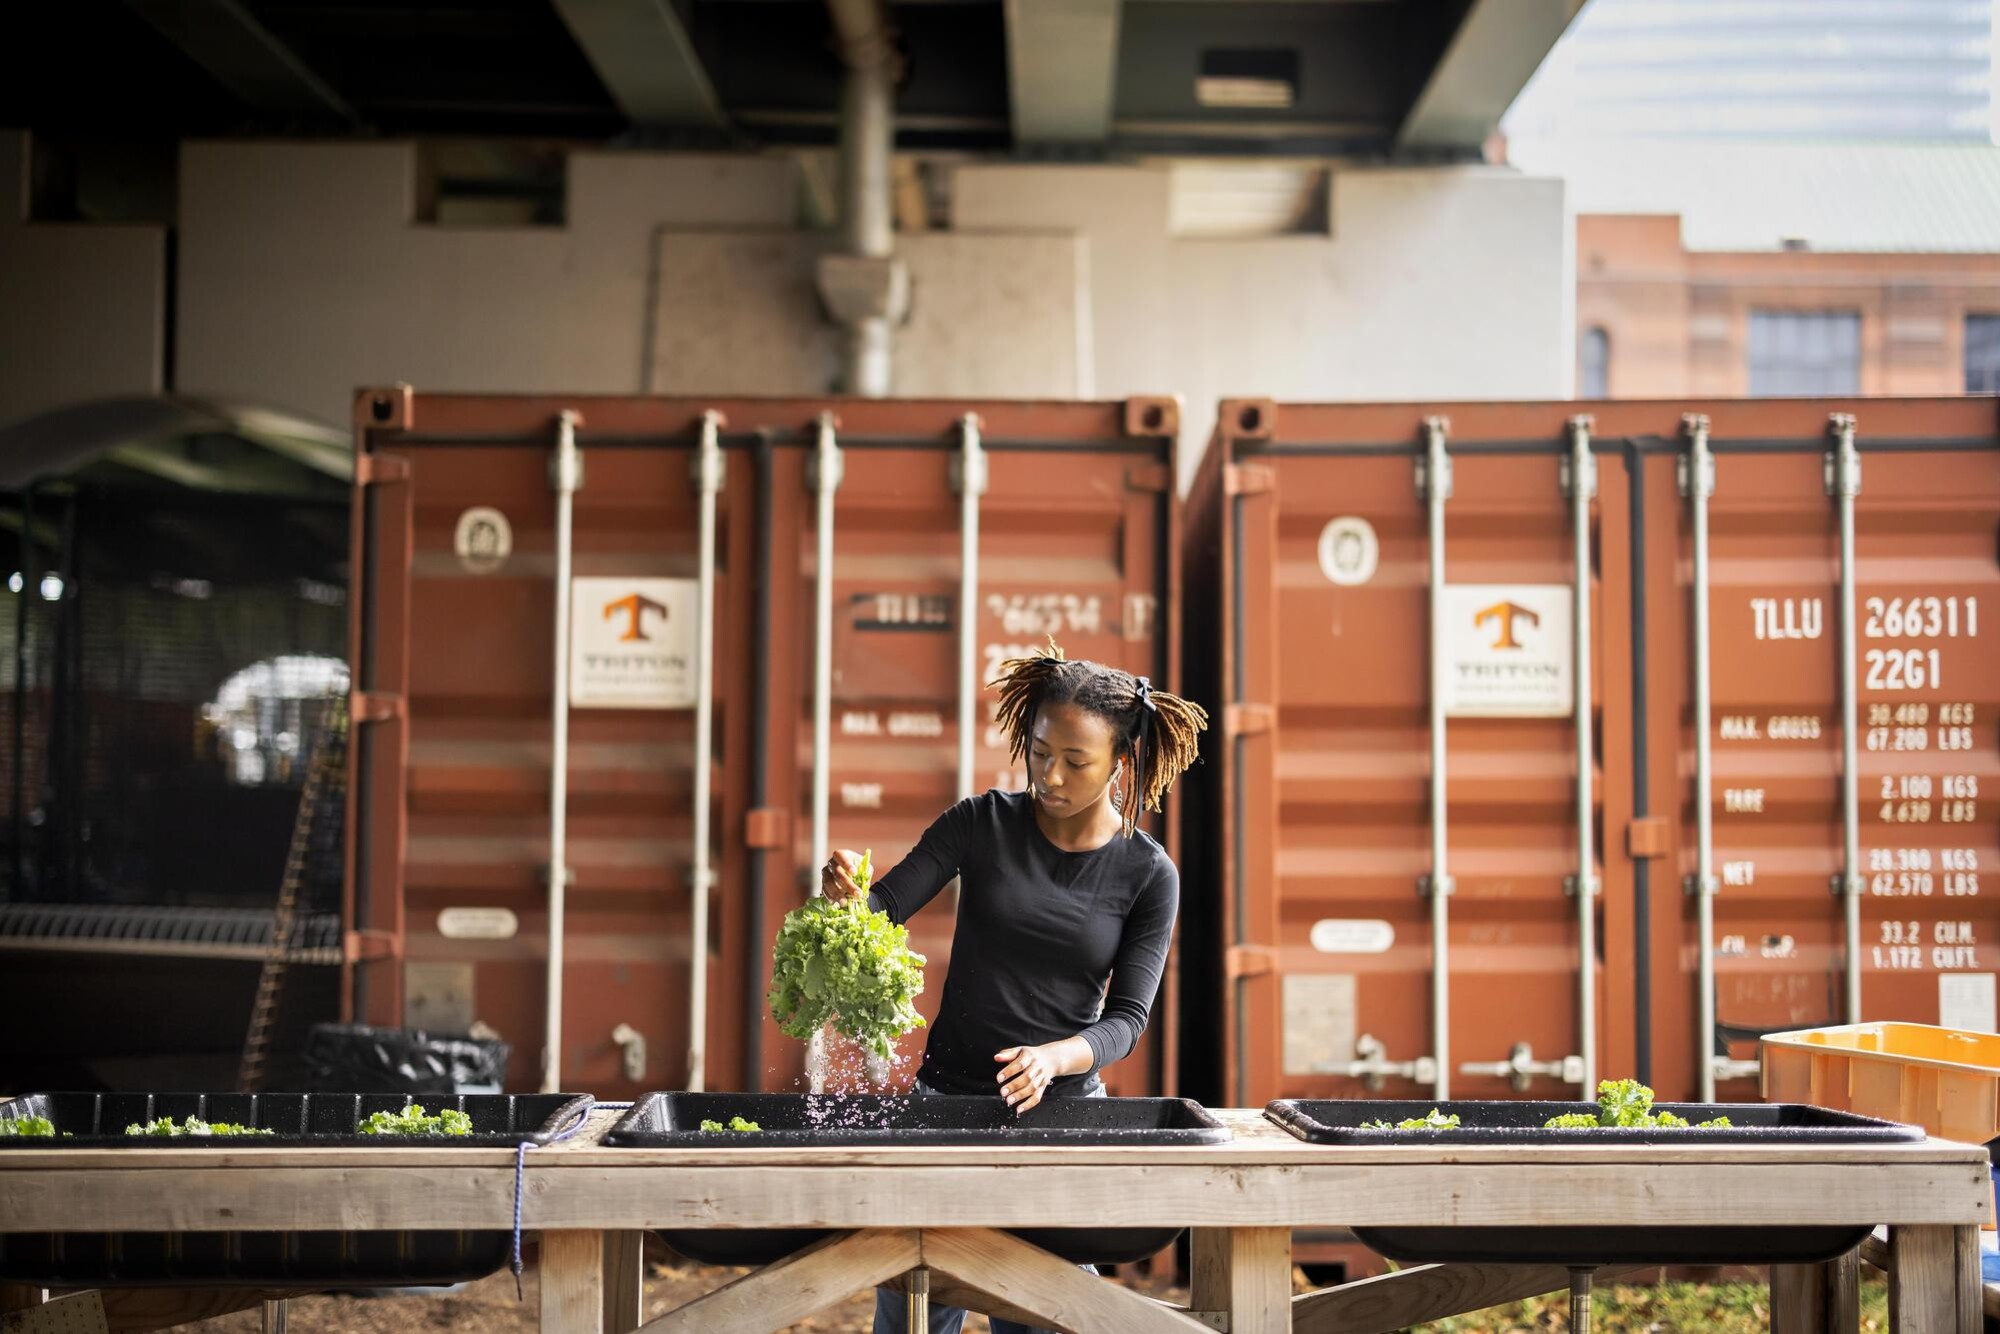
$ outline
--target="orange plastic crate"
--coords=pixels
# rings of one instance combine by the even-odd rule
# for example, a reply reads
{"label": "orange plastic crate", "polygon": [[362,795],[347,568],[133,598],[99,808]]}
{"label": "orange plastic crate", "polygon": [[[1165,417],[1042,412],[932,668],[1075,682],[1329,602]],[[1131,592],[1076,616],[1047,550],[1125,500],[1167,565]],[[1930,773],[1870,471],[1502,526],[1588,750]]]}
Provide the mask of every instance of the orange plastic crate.
{"label": "orange plastic crate", "polygon": [[1761,1043],[1761,1092],[1767,1102],[1801,1102],[1919,1126],[1935,1137],[1981,1145],[2000,1137],[2000,1035],[1912,1023],[1877,1023],[1804,1030],[1766,1036]]}

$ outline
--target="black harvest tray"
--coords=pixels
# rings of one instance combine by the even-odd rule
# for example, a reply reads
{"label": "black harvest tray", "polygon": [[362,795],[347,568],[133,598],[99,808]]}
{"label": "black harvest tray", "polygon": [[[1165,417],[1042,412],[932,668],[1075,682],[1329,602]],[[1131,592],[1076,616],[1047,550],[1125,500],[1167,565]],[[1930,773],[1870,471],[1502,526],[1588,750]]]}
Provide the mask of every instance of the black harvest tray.
{"label": "black harvest tray", "polygon": [[[1731,1127],[1707,1129],[1545,1129],[1544,1122],[1558,1114],[1597,1111],[1595,1103],[1502,1101],[1282,1100],[1267,1104],[1266,1116],[1301,1140],[1317,1144],[1358,1146],[1646,1144],[1650,1145],[1779,1144],[1794,1145],[1921,1142],[1925,1133],[1917,1128],[1799,1104],[1661,1104],[1655,1107],[1694,1122],[1726,1115]],[[1356,1239],[1389,1258],[1403,1263],[1712,1264],[1814,1263],[1837,1256],[1857,1245],[1872,1229],[1865,1225],[1738,1227],[1585,1226],[1567,1227],[1355,1227]],[[1426,1116],[1433,1108],[1461,1118],[1458,1130],[1361,1130],[1363,1121],[1398,1121]]]}
{"label": "black harvest tray", "polygon": [[[1804,1144],[1921,1142],[1925,1136],[1922,1129],[1802,1104],[1658,1104],[1653,1110],[1672,1113],[1693,1123],[1725,1116],[1731,1121],[1728,1128],[1642,1129],[1545,1129],[1544,1122],[1560,1114],[1599,1111],[1596,1103],[1541,1101],[1288,1100],[1267,1103],[1266,1117],[1307,1143],[1336,1145],[1435,1144],[1540,1145],[1600,1143],[1643,1144]],[[1434,1109],[1459,1116],[1462,1125],[1456,1130],[1362,1130],[1362,1122],[1384,1120],[1392,1123],[1425,1116]]]}
{"label": "black harvest tray", "polygon": [[[419,1096],[360,1094],[39,1093],[0,1102],[0,1120],[42,1115],[53,1121],[58,1137],[3,1137],[0,1149],[261,1149],[315,1147],[384,1147],[440,1149],[546,1143],[589,1110],[593,1100],[584,1094]],[[413,1231],[0,1233],[0,1279],[44,1286],[237,1286],[308,1289],[447,1285],[483,1277],[507,1263],[511,1235],[502,1229]],[[377,1111],[400,1111],[415,1101],[434,1113],[447,1108],[467,1113],[474,1125],[470,1137],[362,1136],[354,1132],[361,1119]],[[167,1115],[181,1121],[189,1116],[274,1130],[272,1136],[182,1137],[126,1136],[123,1128]]]}
{"label": "black harvest tray", "polygon": [[[1195,1101],[1170,1098],[1055,1098],[1018,1117],[997,1097],[899,1097],[787,1094],[655,1093],[644,1096],[602,1140],[609,1147],[758,1149],[816,1147],[1199,1145],[1229,1142],[1230,1131]],[[664,1229],[658,1234],[676,1251],[700,1263],[766,1265],[828,1234],[821,1229]],[[1015,1229],[1013,1234],[1075,1263],[1134,1263],[1171,1245],[1183,1230],[1176,1227]],[[737,1115],[759,1124],[760,1132],[703,1132],[702,1120],[728,1121]]]}

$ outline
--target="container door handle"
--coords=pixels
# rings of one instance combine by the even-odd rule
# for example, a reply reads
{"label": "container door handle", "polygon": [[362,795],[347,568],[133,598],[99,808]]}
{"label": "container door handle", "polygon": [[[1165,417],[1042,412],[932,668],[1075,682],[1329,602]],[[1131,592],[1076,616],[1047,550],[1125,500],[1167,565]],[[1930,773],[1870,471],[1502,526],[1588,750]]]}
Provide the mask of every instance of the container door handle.
{"label": "container door handle", "polygon": [[548,933],[542,1088],[543,1093],[560,1091],[561,1070],[566,892],[571,876],[567,861],[567,794],[569,731],[571,584],[574,545],[573,534],[574,495],[582,484],[583,468],[575,437],[581,416],[572,409],[558,414],[555,452],[551,462],[551,482],[556,498],[553,683],[551,712],[552,748],[549,814]]}
{"label": "container door handle", "polygon": [[1425,453],[1419,464],[1418,483],[1427,507],[1429,576],[1430,806],[1431,867],[1428,876],[1432,951],[1431,1002],[1432,1054],[1430,1060],[1435,1080],[1434,1097],[1449,1099],[1449,902],[1452,883],[1447,864],[1447,761],[1444,692],[1446,668],[1445,504],[1452,494],[1451,460],[1446,448],[1449,421],[1435,415],[1424,420]]}

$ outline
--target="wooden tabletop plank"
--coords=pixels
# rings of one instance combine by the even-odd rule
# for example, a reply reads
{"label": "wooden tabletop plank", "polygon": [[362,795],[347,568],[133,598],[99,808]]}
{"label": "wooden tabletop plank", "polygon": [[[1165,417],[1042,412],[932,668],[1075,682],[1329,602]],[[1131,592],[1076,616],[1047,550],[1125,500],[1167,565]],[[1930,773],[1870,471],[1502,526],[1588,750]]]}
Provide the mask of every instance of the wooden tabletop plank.
{"label": "wooden tabletop plank", "polygon": [[[529,1228],[740,1226],[853,1227],[1535,1225],[1764,1225],[1794,1223],[1982,1223],[1992,1211],[1986,1159],[1971,1162],[1768,1164],[1686,1163],[1643,1173],[1621,1163],[1359,1164],[996,1164],[904,1166],[647,1165],[629,1161],[527,1173],[522,1219]],[[369,1229],[509,1226],[514,1182],[512,1168],[431,1166],[245,1168],[225,1173],[186,1168],[12,1171],[0,1183],[0,1231],[89,1230]]]}

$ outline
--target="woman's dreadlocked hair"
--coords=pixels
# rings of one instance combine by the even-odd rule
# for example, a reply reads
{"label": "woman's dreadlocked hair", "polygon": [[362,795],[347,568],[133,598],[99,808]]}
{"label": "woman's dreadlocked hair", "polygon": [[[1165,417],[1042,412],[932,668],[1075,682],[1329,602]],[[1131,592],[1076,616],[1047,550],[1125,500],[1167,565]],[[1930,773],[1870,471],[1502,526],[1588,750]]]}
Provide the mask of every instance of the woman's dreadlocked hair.
{"label": "woman's dreadlocked hair", "polygon": [[1109,722],[1119,738],[1118,747],[1133,763],[1132,783],[1121,798],[1119,811],[1127,836],[1134,830],[1144,810],[1161,811],[1163,798],[1174,782],[1197,758],[1199,733],[1207,727],[1207,713],[1200,707],[1164,691],[1154,690],[1147,678],[1087,660],[1067,660],[1052,638],[1046,649],[1027,657],[1004,660],[1000,676],[988,685],[1001,692],[997,720],[1010,739],[1010,759],[1022,762],[1030,747],[1036,713],[1046,705],[1070,703]]}

